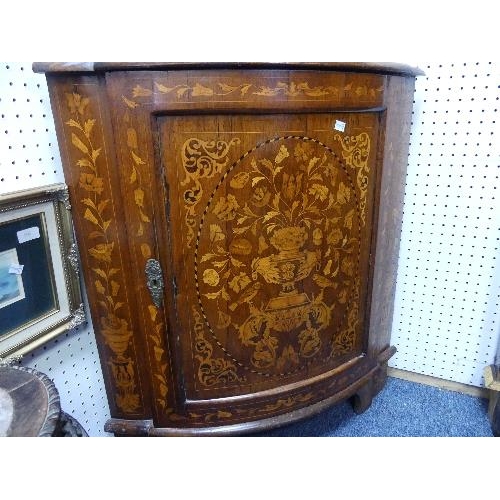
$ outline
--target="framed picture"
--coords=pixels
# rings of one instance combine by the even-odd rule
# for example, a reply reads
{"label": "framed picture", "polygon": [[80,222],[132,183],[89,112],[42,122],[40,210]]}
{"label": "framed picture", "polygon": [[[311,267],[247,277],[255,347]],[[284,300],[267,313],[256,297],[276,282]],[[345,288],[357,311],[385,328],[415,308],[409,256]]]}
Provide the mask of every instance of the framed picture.
{"label": "framed picture", "polygon": [[85,321],[85,316],[80,285],[77,248],[74,236],[68,192],[65,184],[58,184],[0,196],[0,358],[25,354],[53,338]]}

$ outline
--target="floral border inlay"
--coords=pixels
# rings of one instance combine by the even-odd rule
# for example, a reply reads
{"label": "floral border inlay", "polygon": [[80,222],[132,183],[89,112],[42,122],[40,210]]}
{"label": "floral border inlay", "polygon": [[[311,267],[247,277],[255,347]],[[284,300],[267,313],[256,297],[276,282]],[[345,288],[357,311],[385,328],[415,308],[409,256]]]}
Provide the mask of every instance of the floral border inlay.
{"label": "floral border inlay", "polygon": [[77,92],[65,93],[67,106],[71,118],[64,123],[71,129],[71,144],[83,155],[75,162],[80,172],[78,187],[86,194],[80,201],[83,212],[83,217],[93,228],[87,238],[96,242],[87,252],[93,264],[91,270],[94,275],[94,280],[86,285],[96,290],[101,311],[99,323],[104,340],[114,355],[108,362],[116,387],[116,406],[126,413],[132,413],[140,409],[140,397],[136,389],[134,361],[126,355],[131,344],[132,334],[128,321],[120,314],[125,302],[119,300],[122,287],[122,270],[117,264],[117,244],[110,232],[110,226],[112,222],[112,200],[107,191],[98,163],[102,150],[94,142],[93,135],[96,119],[90,116],[87,110],[91,100]]}
{"label": "floral border inlay", "polygon": [[[129,111],[140,105],[136,104],[132,105],[124,96],[123,101],[127,106],[123,115],[123,122],[126,128],[126,142],[128,158],[124,158],[129,167],[128,181],[132,194],[136,211],[135,225],[133,228],[134,236],[144,262],[153,256],[147,229],[152,225],[152,215],[148,212],[145,201],[145,194],[147,189],[144,182],[144,171],[147,167],[147,154],[139,147],[144,143],[139,140],[138,128],[135,124],[133,119],[138,117]],[[163,336],[165,329],[165,324],[163,320],[163,315],[154,305],[150,304],[147,307],[150,323],[148,329],[149,347],[154,377],[158,385],[159,392],[156,396],[156,401],[160,408],[167,411],[168,382],[166,376],[168,366],[167,355],[164,344]]]}
{"label": "floral border inlay", "polygon": [[[232,85],[222,82],[217,82],[212,85],[198,82],[191,85],[182,83],[170,86],[154,81],[153,83],[155,91],[164,95],[173,95],[177,100],[189,98],[198,98],[236,96],[243,99],[250,96],[267,97],[281,96],[286,97],[306,97],[315,98],[338,97],[352,94],[358,97],[367,97],[374,98],[383,91],[383,87],[374,88],[363,85],[355,86],[351,83],[339,86],[312,86],[306,81],[292,81],[288,82],[278,81],[274,86],[264,85],[258,85],[246,82],[238,85]],[[132,88],[130,95],[132,99],[122,96],[125,103],[132,109],[138,105],[133,99],[152,96],[153,90],[137,84]]]}

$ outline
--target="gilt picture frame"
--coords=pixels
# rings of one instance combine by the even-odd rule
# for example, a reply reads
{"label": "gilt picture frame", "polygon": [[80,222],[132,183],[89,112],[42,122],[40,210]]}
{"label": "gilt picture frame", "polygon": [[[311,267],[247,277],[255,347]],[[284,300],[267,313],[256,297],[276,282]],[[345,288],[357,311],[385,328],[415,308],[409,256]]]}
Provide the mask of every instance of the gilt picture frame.
{"label": "gilt picture frame", "polygon": [[86,319],[81,290],[78,253],[74,235],[68,191],[66,184],[54,184],[48,186],[0,195],[0,358],[22,356],[61,334],[83,323]]}

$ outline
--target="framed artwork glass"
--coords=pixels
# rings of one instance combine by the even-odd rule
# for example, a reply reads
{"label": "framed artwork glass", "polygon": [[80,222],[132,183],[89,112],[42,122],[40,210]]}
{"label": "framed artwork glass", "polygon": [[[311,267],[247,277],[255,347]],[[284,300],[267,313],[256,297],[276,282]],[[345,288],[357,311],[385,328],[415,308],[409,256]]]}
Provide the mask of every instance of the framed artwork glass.
{"label": "framed artwork glass", "polygon": [[0,357],[4,358],[16,355],[23,355],[62,333],[86,320],[82,299],[79,275],[77,247],[75,243],[67,185],[58,184],[40,188],[0,195]]}

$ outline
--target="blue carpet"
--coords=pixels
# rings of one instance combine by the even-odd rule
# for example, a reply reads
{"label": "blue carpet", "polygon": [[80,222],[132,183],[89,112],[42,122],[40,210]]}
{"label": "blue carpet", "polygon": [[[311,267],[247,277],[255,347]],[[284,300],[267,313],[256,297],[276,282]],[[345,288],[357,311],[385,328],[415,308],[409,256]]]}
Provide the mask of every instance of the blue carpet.
{"label": "blue carpet", "polygon": [[313,417],[301,422],[255,435],[262,436],[277,436],[290,437],[297,436],[322,437],[333,436],[354,437],[359,436],[370,437],[374,436],[389,437],[397,436],[430,437],[470,437],[493,437],[487,414],[488,400],[420,384],[389,377],[386,386],[373,401],[371,406],[364,414],[356,415],[348,402],[340,404]]}

